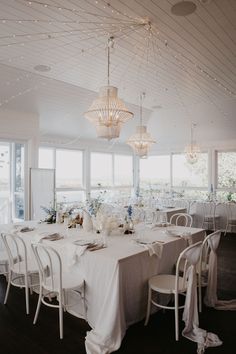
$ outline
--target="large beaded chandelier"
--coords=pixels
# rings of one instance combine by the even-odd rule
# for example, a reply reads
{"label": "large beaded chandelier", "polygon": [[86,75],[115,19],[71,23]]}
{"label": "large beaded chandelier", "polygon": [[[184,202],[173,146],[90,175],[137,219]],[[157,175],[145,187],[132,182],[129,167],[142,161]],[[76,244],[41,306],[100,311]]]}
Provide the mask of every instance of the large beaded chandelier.
{"label": "large beaded chandelier", "polygon": [[143,125],[142,124],[142,104],[143,100],[145,97],[145,93],[140,94],[140,125],[136,127],[136,132],[128,139],[127,144],[131,146],[135,154],[139,156],[141,158],[147,158],[148,153],[150,148],[152,144],[156,143],[156,142],[147,131],[147,126]]}
{"label": "large beaded chandelier", "polygon": [[114,37],[109,37],[108,41],[107,50],[107,60],[108,64],[107,77],[107,86],[101,87],[99,91],[99,97],[94,100],[91,105],[87,112],[84,113],[85,117],[91,122],[95,125],[98,138],[104,138],[109,140],[119,137],[121,128],[124,123],[133,117],[133,113],[127,110],[125,105],[122,100],[117,97],[118,91],[117,87],[110,86],[110,50],[114,45]]}

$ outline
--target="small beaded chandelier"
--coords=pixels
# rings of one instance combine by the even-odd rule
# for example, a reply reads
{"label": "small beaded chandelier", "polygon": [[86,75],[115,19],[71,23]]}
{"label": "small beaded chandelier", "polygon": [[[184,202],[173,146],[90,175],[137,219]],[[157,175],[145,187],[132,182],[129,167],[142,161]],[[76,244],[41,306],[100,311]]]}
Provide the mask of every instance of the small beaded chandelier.
{"label": "small beaded chandelier", "polygon": [[198,161],[199,157],[200,149],[196,143],[193,139],[193,130],[196,126],[196,124],[191,124],[191,131],[190,140],[190,144],[186,146],[185,151],[186,161],[190,164],[194,164]]}
{"label": "small beaded chandelier", "polygon": [[145,93],[140,94],[140,125],[136,127],[136,132],[128,139],[127,144],[131,146],[135,154],[139,156],[141,158],[147,158],[148,153],[150,148],[152,144],[156,143],[156,142],[147,131],[147,126],[143,125],[142,124],[142,104],[143,100],[145,97]]}

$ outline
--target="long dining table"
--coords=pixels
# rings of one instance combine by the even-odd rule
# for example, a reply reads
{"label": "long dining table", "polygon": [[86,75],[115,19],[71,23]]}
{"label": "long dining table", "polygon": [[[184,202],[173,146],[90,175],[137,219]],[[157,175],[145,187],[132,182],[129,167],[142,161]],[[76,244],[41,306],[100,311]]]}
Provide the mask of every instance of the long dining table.
{"label": "long dining table", "polygon": [[[83,305],[76,305],[69,310],[73,315],[86,319],[92,329],[87,332],[85,340],[86,353],[91,354],[107,354],[118,350],[128,327],[137,322],[144,319],[146,311],[147,302],[148,280],[153,275],[169,272],[173,272],[174,266],[180,253],[189,243],[201,240],[205,237],[205,230],[197,228],[188,228],[180,226],[156,227],[146,227],[141,230],[142,234],[124,235],[121,230],[114,230],[110,236],[106,236],[106,247],[91,251],[82,246],[85,240],[105,242],[103,236],[92,232],[88,233],[82,229],[66,229],[64,225],[56,224],[49,225],[44,223],[25,222],[22,226],[28,226],[34,230],[22,233],[19,225],[8,225],[0,226],[0,232],[15,232],[23,238],[27,246],[29,257],[33,257],[30,246],[32,242],[42,242],[43,237],[56,232],[64,237],[55,241],[43,240],[47,244],[56,249],[62,258],[63,269],[69,270],[74,277],[82,273],[85,280],[85,300],[87,311],[83,313]],[[150,245],[156,245],[156,252],[150,252]],[[74,301],[73,297],[68,299]]]}

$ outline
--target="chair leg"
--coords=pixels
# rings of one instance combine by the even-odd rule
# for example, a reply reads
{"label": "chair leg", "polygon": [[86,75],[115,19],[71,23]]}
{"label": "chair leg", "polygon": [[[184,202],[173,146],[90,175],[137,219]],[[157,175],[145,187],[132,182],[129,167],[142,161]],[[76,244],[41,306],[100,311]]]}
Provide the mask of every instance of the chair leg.
{"label": "chair leg", "polygon": [[9,292],[11,284],[12,276],[12,272],[9,268],[8,279],[8,283],[6,292],[4,302],[4,304],[6,304],[8,299]]}
{"label": "chair leg", "polygon": [[151,303],[151,293],[152,291],[150,286],[149,285],[148,294],[148,299],[147,310],[146,317],[144,325],[146,326],[148,323],[150,315]]}
{"label": "chair leg", "polygon": [[175,337],[177,342],[179,339],[179,316],[178,301],[178,293],[175,293]]}
{"label": "chair leg", "polygon": [[198,278],[198,296],[199,310],[200,314],[202,311],[202,293],[201,278],[201,273],[200,271]]}
{"label": "chair leg", "polygon": [[26,314],[29,314],[29,287],[28,280],[28,276],[26,273],[25,278],[25,293],[26,309]]}
{"label": "chair leg", "polygon": [[63,339],[63,308],[62,299],[62,295],[63,294],[59,293],[59,323],[60,335],[60,339]]}
{"label": "chair leg", "polygon": [[68,300],[67,294],[64,288],[63,291],[63,308],[65,313],[67,310],[67,302],[68,304],[67,298]]}
{"label": "chair leg", "polygon": [[33,283],[32,278],[32,274],[30,274],[29,277],[30,282],[29,287],[30,291],[30,295],[33,295],[33,289],[32,285]]}
{"label": "chair leg", "polygon": [[83,288],[83,291],[81,295],[83,297],[83,301],[84,313],[85,318],[84,318],[87,322],[87,310],[85,298],[85,291]]}
{"label": "chair leg", "polygon": [[228,224],[227,222],[226,228],[224,234],[224,236],[226,236],[229,224],[228,226]]}
{"label": "chair leg", "polygon": [[42,296],[42,288],[40,285],[40,290],[38,300],[37,306],[34,319],[33,324],[36,324],[38,317],[39,312],[41,304]]}

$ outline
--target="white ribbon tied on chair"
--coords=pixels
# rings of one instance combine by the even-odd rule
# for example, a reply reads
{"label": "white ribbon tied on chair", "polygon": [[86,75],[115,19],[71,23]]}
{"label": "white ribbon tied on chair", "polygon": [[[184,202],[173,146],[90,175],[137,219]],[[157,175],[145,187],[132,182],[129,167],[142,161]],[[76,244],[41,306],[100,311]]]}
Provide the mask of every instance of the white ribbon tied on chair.
{"label": "white ribbon tied on chair", "polygon": [[163,249],[163,245],[157,242],[153,243],[143,245],[148,251],[150,256],[156,255],[159,258],[161,258]]}
{"label": "white ribbon tied on chair", "polygon": [[208,243],[211,250],[209,258],[208,277],[207,287],[205,296],[204,301],[205,305],[209,307],[212,307],[219,310],[236,310],[236,299],[231,300],[227,301],[223,300],[218,300],[217,295],[217,255],[216,251],[218,247],[220,239],[220,235],[219,233],[219,238],[215,237],[211,239],[210,238]]}
{"label": "white ribbon tied on chair", "polygon": [[195,259],[197,259],[196,254],[191,254],[191,252],[188,256],[188,260],[191,265],[189,267],[187,273],[188,281],[186,297],[184,310],[183,315],[183,320],[185,323],[185,327],[183,331],[182,330],[182,335],[192,341],[197,342],[198,346],[197,353],[200,354],[204,353],[207,347],[213,347],[222,345],[222,341],[218,337],[216,334],[208,332],[206,330],[199,328],[199,323],[197,301],[197,285],[196,270],[195,268],[196,264]]}

